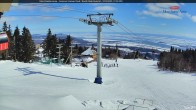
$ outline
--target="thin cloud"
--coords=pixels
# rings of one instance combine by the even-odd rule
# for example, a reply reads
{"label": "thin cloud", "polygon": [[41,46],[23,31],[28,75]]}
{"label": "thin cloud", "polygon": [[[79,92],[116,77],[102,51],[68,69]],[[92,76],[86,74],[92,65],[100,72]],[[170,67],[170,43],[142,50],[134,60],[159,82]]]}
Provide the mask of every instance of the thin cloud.
{"label": "thin cloud", "polygon": [[196,15],[192,15],[188,13],[185,15],[191,20],[194,22],[196,22]]}
{"label": "thin cloud", "polygon": [[181,17],[177,15],[166,13],[158,13],[150,11],[143,11],[143,14],[148,15],[150,15],[154,17],[158,17],[168,19],[181,19]]}
{"label": "thin cloud", "polygon": [[8,24],[12,24],[10,23],[17,20],[17,18],[13,16],[9,17],[7,17],[3,16],[0,21],[1,24],[6,21]]}
{"label": "thin cloud", "polygon": [[57,17],[47,16],[43,17],[40,18],[43,20],[52,20],[57,19]]}
{"label": "thin cloud", "polygon": [[180,6],[180,4],[176,3],[158,3],[154,4],[158,7],[165,8],[167,8],[171,6]]}
{"label": "thin cloud", "polygon": [[196,22],[196,16],[192,16],[191,18],[193,22]]}
{"label": "thin cloud", "polygon": [[[29,21],[38,22],[49,21],[53,20],[58,19],[57,17],[53,16],[30,16],[26,17],[20,18],[23,19],[28,22]],[[36,19],[36,20],[35,21],[35,19]]]}
{"label": "thin cloud", "polygon": [[18,10],[22,10],[31,11],[38,10],[44,12],[52,12],[56,11],[63,12],[61,11],[71,10],[72,8],[66,5],[58,7],[56,7],[46,4],[41,3],[37,4],[33,3],[28,3],[30,4],[20,4],[17,6],[12,6],[11,9],[13,11]]}
{"label": "thin cloud", "polygon": [[179,4],[175,3],[150,3],[146,5],[147,10],[143,10],[141,13],[141,14],[148,15],[155,17],[158,17],[168,19],[182,19],[182,15],[178,14],[167,13],[163,13],[163,10],[168,9],[170,8],[168,7],[175,6],[179,6]]}
{"label": "thin cloud", "polygon": [[96,9],[94,10],[99,11],[115,11],[117,9],[111,6],[98,6],[94,8]]}

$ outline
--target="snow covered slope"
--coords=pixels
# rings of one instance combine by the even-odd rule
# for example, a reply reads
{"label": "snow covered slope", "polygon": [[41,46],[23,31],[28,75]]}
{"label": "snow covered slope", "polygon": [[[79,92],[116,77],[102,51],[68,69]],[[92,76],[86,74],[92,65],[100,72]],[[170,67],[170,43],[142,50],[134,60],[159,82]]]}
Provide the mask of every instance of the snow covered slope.
{"label": "snow covered slope", "polygon": [[[110,110],[125,109],[129,110],[133,107],[129,105],[134,105],[136,110],[147,110],[148,107],[151,110],[155,107],[161,110],[185,110],[188,108],[192,108],[196,107],[196,75],[178,73],[174,73],[166,71],[159,71],[156,65],[157,61],[141,60],[131,60],[119,59],[118,62],[119,67],[111,67],[109,68],[103,67],[103,85],[94,84],[93,82],[96,75],[96,62],[90,63],[87,68],[77,67],[71,67],[66,65],[58,66],[54,64],[50,65],[35,64],[30,64],[8,61],[0,61],[0,110]],[[113,60],[103,60],[103,64],[112,64],[116,62]],[[143,108],[136,106],[142,106]]]}

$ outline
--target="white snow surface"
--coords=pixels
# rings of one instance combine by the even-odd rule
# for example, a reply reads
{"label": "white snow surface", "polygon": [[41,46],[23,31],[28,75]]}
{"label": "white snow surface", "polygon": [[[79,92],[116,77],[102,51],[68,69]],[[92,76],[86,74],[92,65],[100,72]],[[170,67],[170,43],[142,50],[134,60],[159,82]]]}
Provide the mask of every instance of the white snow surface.
{"label": "white snow surface", "polygon": [[[194,110],[196,107],[196,74],[191,74],[177,73],[166,71],[159,71],[156,65],[157,61],[144,60],[118,59],[118,63],[119,67],[102,68],[103,85],[93,83],[96,76],[96,62],[90,63],[87,68],[77,67],[72,67],[65,65],[58,66],[54,64],[46,65],[34,63],[32,64],[8,61],[0,61],[0,110],[123,110],[121,109],[132,110],[134,104],[134,110],[151,110],[156,107],[159,110]],[[115,63],[115,60],[109,60],[103,59],[103,63],[111,64]],[[142,106],[143,108],[136,106]]]}

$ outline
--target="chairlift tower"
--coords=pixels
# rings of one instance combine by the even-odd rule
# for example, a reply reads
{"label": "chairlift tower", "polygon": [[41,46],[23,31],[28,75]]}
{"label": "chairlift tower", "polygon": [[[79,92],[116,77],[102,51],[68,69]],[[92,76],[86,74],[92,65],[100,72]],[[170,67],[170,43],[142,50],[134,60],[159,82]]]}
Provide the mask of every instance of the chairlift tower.
{"label": "chairlift tower", "polygon": [[97,14],[89,14],[87,15],[88,19],[80,19],[80,21],[88,24],[89,25],[93,25],[97,26],[97,75],[95,79],[94,83],[101,84],[102,84],[102,76],[101,63],[102,53],[102,49],[101,34],[102,30],[101,26],[104,25],[108,25],[113,26],[113,23],[116,23],[117,25],[117,21],[114,20],[110,17],[114,14],[113,13],[109,13],[103,14],[99,13]]}

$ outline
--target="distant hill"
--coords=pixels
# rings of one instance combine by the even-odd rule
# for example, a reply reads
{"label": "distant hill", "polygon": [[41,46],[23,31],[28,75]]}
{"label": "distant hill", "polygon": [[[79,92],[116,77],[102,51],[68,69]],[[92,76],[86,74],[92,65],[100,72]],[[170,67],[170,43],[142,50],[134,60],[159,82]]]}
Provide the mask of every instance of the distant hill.
{"label": "distant hill", "polygon": [[[119,48],[127,48],[132,51],[148,52],[152,52],[153,49],[156,53],[158,53],[161,51],[168,51],[170,48],[172,46],[176,48],[186,49],[189,48],[196,48],[196,39],[179,36],[165,35],[157,34],[153,34],[137,33],[137,36],[130,35],[125,33],[103,33],[102,38],[103,38],[102,41],[103,47],[109,47],[107,46],[114,47],[115,47],[117,44]],[[93,44],[96,48],[97,42],[97,38],[95,33],[72,33],[71,36],[72,36],[74,40],[73,45],[78,44],[78,46],[90,46]],[[38,44],[42,43],[46,36],[46,35],[37,34],[33,34],[32,36],[35,43]],[[68,35],[63,33],[59,33],[55,35],[59,38],[64,38]]]}

